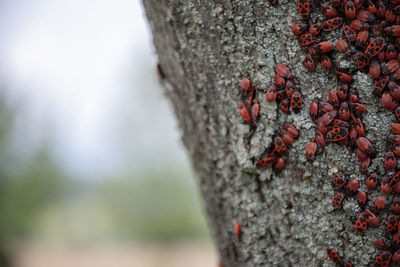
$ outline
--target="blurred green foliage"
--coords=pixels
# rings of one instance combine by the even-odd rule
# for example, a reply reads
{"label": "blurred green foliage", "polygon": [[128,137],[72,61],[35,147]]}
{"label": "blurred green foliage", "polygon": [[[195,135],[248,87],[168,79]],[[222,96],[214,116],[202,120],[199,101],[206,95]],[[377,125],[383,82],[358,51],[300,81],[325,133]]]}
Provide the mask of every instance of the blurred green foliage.
{"label": "blurred green foliage", "polygon": [[133,238],[138,240],[167,242],[183,239],[203,239],[207,237],[206,224],[199,204],[198,195],[190,171],[186,165],[180,164],[172,164],[163,168],[151,167],[136,170],[126,177],[115,179],[108,179],[99,185],[100,191],[100,198],[111,214],[116,224],[116,235],[121,238]]}
{"label": "blurred green foliage", "polygon": [[50,203],[60,197],[65,178],[56,163],[52,161],[48,153],[45,145],[41,146],[27,159],[21,159],[13,153],[12,148],[10,143],[14,121],[14,111],[0,98],[0,160],[1,158],[0,170],[0,243],[4,243],[14,239],[25,238],[32,234],[36,223],[37,223],[41,213],[46,207]]}

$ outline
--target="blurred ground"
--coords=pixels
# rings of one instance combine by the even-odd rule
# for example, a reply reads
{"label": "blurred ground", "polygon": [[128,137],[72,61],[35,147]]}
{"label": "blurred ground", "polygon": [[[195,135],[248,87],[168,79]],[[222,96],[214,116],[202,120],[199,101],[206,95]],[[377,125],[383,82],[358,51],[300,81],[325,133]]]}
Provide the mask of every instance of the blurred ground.
{"label": "blurred ground", "polygon": [[192,243],[183,243],[164,246],[160,245],[145,245],[141,244],[131,245],[119,245],[99,246],[95,247],[91,246],[66,246],[31,243],[20,250],[16,255],[16,267],[116,267],[204,267],[217,265],[217,260],[214,249],[210,244]]}

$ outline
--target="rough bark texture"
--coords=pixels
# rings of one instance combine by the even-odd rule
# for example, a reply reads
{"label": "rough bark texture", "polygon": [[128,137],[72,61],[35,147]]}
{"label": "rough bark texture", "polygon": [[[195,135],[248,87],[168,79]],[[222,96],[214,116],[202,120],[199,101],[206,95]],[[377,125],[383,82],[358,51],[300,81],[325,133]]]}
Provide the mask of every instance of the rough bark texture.
{"label": "rough bark texture", "polygon": [[[331,199],[334,194],[329,180],[334,176],[342,174],[360,180],[361,188],[365,190],[364,176],[359,171],[355,153],[347,147],[331,144],[319,151],[315,162],[306,162],[304,154],[306,144],[314,138],[315,125],[309,117],[308,108],[311,102],[327,99],[328,90],[338,88],[338,81],[332,72],[323,71],[318,65],[316,73],[308,73],[302,64],[305,51],[290,32],[290,26],[300,20],[295,1],[281,0],[276,7],[270,6],[263,0],[211,0],[207,1],[191,0],[147,0],[143,2],[153,35],[155,48],[166,78],[163,82],[183,132],[183,141],[192,160],[205,203],[211,229],[224,266],[333,266],[326,258],[326,247],[332,247],[357,266],[369,265],[378,252],[373,245],[374,240],[383,236],[385,232],[383,223],[377,228],[368,229],[364,235],[357,235],[354,230],[354,221],[360,210],[354,198],[347,200],[341,209],[332,212]],[[343,70],[352,73],[355,80],[350,88],[359,93],[360,101],[368,107],[368,112],[363,119],[368,137],[373,143],[378,152],[369,170],[377,170],[383,173],[383,157],[393,115],[383,111],[379,99],[372,94],[372,81],[367,75],[357,72],[353,60],[348,61],[336,53],[334,57],[335,64]],[[263,94],[273,81],[274,67],[279,63],[287,64],[295,71],[295,84],[302,90],[304,107],[300,114],[283,114],[276,103],[267,103]],[[290,147],[284,170],[277,174],[271,169],[259,171],[254,168],[254,162],[270,144],[272,136],[284,121],[292,122],[300,131],[300,137]],[[258,90],[258,96],[261,106],[260,117],[253,134],[250,125],[244,124],[237,111],[237,105],[240,101],[239,81],[244,77],[249,77]],[[242,223],[242,237],[238,241],[233,231],[236,221]],[[342,32],[333,31],[324,39],[331,40],[342,38]],[[379,192],[368,194],[369,199],[375,199]]]}

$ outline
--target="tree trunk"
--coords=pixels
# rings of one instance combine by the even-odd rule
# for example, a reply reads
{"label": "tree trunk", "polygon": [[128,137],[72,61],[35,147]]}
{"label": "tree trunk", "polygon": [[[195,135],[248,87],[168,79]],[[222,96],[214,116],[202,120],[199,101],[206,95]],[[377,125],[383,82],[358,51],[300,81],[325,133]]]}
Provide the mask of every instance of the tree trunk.
{"label": "tree trunk", "polygon": [[[275,6],[270,6],[263,0],[211,0],[207,1],[191,0],[147,0],[143,2],[153,35],[154,44],[159,61],[165,75],[163,82],[166,94],[171,101],[183,133],[182,139],[191,158],[203,196],[210,226],[224,266],[332,266],[326,255],[326,247],[332,247],[347,260],[358,266],[369,265],[380,251],[374,248],[374,241],[384,235],[386,223],[381,222],[378,228],[368,229],[364,235],[357,235],[354,230],[354,222],[361,210],[353,197],[343,202],[343,208],[332,211],[331,198],[335,193],[330,183],[332,177],[343,175],[360,180],[361,189],[366,190],[364,181],[366,176],[360,173],[354,150],[334,143],[318,149],[314,162],[307,162],[304,155],[306,143],[314,140],[315,126],[308,113],[309,104],[314,101],[327,101],[328,90],[338,88],[339,84],[333,72],[324,71],[319,65],[315,73],[306,72],[303,62],[306,49],[299,46],[295,36],[291,34],[290,27],[301,20],[297,10],[297,1],[282,0]],[[369,169],[383,173],[383,157],[393,115],[389,112],[384,112],[377,98],[372,95],[372,81],[368,75],[358,72],[352,57],[348,60],[338,53],[334,53],[333,58],[335,65],[353,75],[351,90],[359,95],[360,102],[368,107],[368,113],[362,116],[367,136],[373,143],[377,153]],[[295,83],[303,94],[303,110],[299,113],[284,114],[275,102],[267,103],[264,96],[267,89],[274,80],[275,66],[280,63],[288,65],[295,72]],[[272,138],[284,121],[290,122],[300,130],[300,137],[289,147],[282,172],[275,172],[270,168],[263,170],[255,170],[254,163],[271,143]],[[248,77],[257,88],[257,98],[261,106],[260,117],[254,128],[244,123],[237,110],[237,104],[242,100],[238,82],[244,77]],[[343,39],[341,30],[326,34],[328,40]],[[373,200],[381,193],[376,190],[368,194],[368,205],[373,207]],[[238,240],[234,229],[237,222],[241,223],[242,235]],[[313,16],[310,21],[323,20],[319,13]]]}

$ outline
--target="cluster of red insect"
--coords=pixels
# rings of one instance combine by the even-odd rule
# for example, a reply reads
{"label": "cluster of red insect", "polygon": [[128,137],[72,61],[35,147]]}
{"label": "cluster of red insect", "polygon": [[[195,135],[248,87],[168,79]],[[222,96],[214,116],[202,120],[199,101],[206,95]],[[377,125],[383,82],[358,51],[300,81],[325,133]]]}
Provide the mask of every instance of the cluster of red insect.
{"label": "cluster of red insect", "polygon": [[353,264],[350,262],[346,262],[345,265],[342,259],[336,251],[331,248],[327,248],[326,252],[329,259],[333,262],[338,266],[351,267],[353,267]]}
{"label": "cluster of red insect", "polygon": [[[311,5],[318,5],[326,17],[325,21],[317,22],[311,25],[307,23],[299,23],[292,26],[292,33],[300,37],[300,46],[308,46],[308,52],[305,56],[304,65],[310,71],[315,71],[315,61],[320,61],[323,68],[327,70],[336,69],[329,56],[335,46],[338,51],[346,56],[353,56],[360,71],[367,73],[374,79],[373,93],[381,96],[381,102],[386,110],[393,111],[396,119],[400,121],[400,86],[396,83],[400,82],[400,13],[400,0],[330,0],[329,4],[324,2],[305,0],[298,0],[298,8],[300,15],[304,20],[309,21]],[[366,173],[371,159],[375,152],[370,141],[364,137],[364,129],[361,119],[356,117],[367,111],[363,104],[355,105],[357,97],[350,95],[349,100],[341,97],[343,86],[347,92],[347,86],[342,85],[336,93],[332,89],[329,93],[329,107],[324,102],[312,103],[310,107],[310,114],[317,124],[315,142],[310,142],[306,149],[306,158],[311,160],[318,146],[325,146],[325,141],[331,141],[357,148],[356,154],[359,160],[359,168],[362,173]],[[358,190],[358,182],[341,177],[333,178],[332,184],[335,190],[339,190],[332,200],[333,209],[338,208],[346,197],[355,195],[362,210],[355,223],[355,231],[359,234],[363,234],[369,226],[377,226],[379,222],[377,215],[385,208],[385,199],[382,195],[375,200],[374,212],[365,208],[367,196],[365,192]],[[373,261],[373,266],[388,266],[391,261],[395,264],[400,264],[400,234],[397,229],[398,220],[395,214],[400,213],[400,198],[394,197],[391,207],[392,213],[387,216],[387,231],[394,235],[391,244],[377,239],[376,246],[386,250]],[[375,173],[370,174],[366,180],[366,187],[372,190],[379,184],[383,194],[400,193],[400,171],[392,176],[384,174],[381,178]],[[384,165],[387,172],[395,171],[397,167],[397,161],[396,156],[400,157],[400,124],[395,122],[392,126],[393,133],[388,138],[390,149],[385,153]],[[327,41],[322,41],[321,33],[334,30],[342,28],[345,38],[334,43]],[[329,248],[327,252],[328,258],[339,266],[344,266],[343,261],[333,249]],[[348,83],[352,82],[352,77],[345,73],[335,70],[336,74],[342,82]],[[346,123],[335,121],[336,116]],[[342,103],[336,103],[337,97]],[[325,125],[331,125],[330,131]],[[335,126],[340,124],[346,127]]]}
{"label": "cluster of red insect", "polygon": [[277,171],[281,170],[284,166],[285,161],[282,156],[287,153],[287,146],[293,143],[295,139],[299,136],[299,132],[296,127],[291,124],[284,122],[280,130],[279,134],[273,138],[274,142],[273,143],[267,151],[268,156],[259,160],[255,164],[256,168],[261,169],[267,168],[273,166]]}
{"label": "cluster of red insect", "polygon": [[309,110],[311,118],[316,122],[317,126],[315,134],[315,142],[310,142],[306,148],[306,156],[307,160],[312,160],[314,155],[317,150],[317,146],[324,147],[327,142],[336,142],[343,146],[357,147],[357,155],[359,159],[359,168],[362,173],[366,173],[370,163],[370,157],[374,155],[375,151],[371,143],[365,136],[365,131],[363,123],[361,119],[361,115],[367,112],[367,108],[362,104],[359,103],[358,96],[354,94],[348,94],[349,88],[347,84],[342,84],[337,91],[331,89],[328,93],[328,102],[314,102],[310,104]]}
{"label": "cluster of red insect", "polygon": [[[246,95],[249,92],[248,100],[248,109],[246,106],[245,102],[240,102],[238,105],[238,109],[241,116],[246,123],[252,123],[256,121],[258,117],[260,108],[260,104],[256,102],[255,103],[253,102],[255,90],[255,87],[251,85],[251,81],[249,79],[245,78],[240,82],[240,85],[242,89],[242,94]],[[249,91],[250,85],[252,89]]]}
{"label": "cluster of red insect", "polygon": [[278,64],[275,69],[275,75],[274,79],[275,83],[270,85],[269,89],[267,90],[266,97],[266,102],[273,102],[276,100],[280,101],[279,107],[284,113],[288,113],[291,107],[294,113],[299,113],[302,108],[302,97],[300,91],[296,87],[293,81],[294,76],[292,71],[286,66],[282,64]]}
{"label": "cluster of red insect", "polygon": [[[296,113],[300,112],[302,105],[302,99],[300,91],[296,87],[293,82],[294,74],[288,67],[282,64],[278,64],[275,69],[275,83],[270,86],[266,93],[266,101],[269,102],[280,101],[279,107],[283,112],[288,113],[290,108]],[[255,163],[256,168],[262,169],[274,166],[274,169],[278,171],[283,168],[285,162],[282,156],[287,153],[287,146],[293,143],[295,139],[299,136],[299,132],[296,127],[286,122],[285,122],[277,135],[273,138],[273,142],[267,150],[267,156],[259,160]],[[238,103],[238,109],[241,116],[245,122],[250,124],[256,121],[258,117],[260,108],[260,104],[256,102],[253,102],[255,90],[255,86],[251,86],[251,81],[244,77],[240,83],[240,87],[242,88],[242,95],[246,96],[248,92],[248,105],[244,102]]]}

